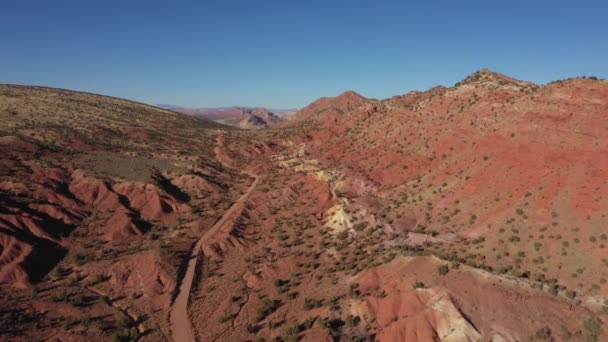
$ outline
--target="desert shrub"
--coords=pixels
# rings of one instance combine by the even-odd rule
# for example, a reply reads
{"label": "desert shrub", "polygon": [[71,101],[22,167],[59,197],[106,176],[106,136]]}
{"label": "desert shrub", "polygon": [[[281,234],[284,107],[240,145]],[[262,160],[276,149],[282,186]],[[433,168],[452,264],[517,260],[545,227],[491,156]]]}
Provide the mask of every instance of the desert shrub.
{"label": "desert shrub", "polygon": [[288,280],[278,279],[274,281],[274,285],[277,287],[282,287],[289,284],[290,281]]}
{"label": "desert shrub", "polygon": [[350,328],[357,326],[361,320],[358,316],[348,315],[345,322],[346,326]]}
{"label": "desert shrub", "polygon": [[438,273],[443,276],[444,275],[445,275],[449,272],[449,268],[448,265],[442,265],[438,267]]}
{"label": "desert shrub", "polygon": [[115,322],[118,327],[123,328],[127,328],[131,326],[132,324],[131,320],[125,316],[123,315],[122,315],[118,317]]}
{"label": "desert shrub", "polygon": [[73,261],[76,265],[81,266],[85,264],[92,259],[91,258],[91,257],[87,255],[79,253],[77,253],[73,255],[72,258]]}
{"label": "desert shrub", "polygon": [[304,307],[306,310],[310,310],[323,306],[323,299],[316,300],[311,298],[305,298]]}
{"label": "desert shrub", "polygon": [[235,317],[236,319],[237,314],[235,313],[229,312],[231,311],[226,311],[223,316],[221,316],[219,320],[222,323],[226,323],[224,322],[232,321]]}
{"label": "desert shrub", "polygon": [[271,300],[267,298],[263,299],[260,306],[257,311],[257,315],[256,318],[258,322],[263,320],[279,308],[281,303],[279,300]]}
{"label": "desert shrub", "polygon": [[416,281],[413,285],[413,288],[417,289],[421,288],[425,288],[425,284],[424,283],[420,281]]}
{"label": "desert shrub", "polygon": [[85,314],[81,320],[81,324],[86,327],[93,321],[93,319],[90,314]]}
{"label": "desert shrub", "polygon": [[68,300],[69,296],[65,290],[62,291],[52,296],[51,299],[54,302],[63,302]]}
{"label": "desert shrub", "polygon": [[348,238],[348,234],[349,235],[347,230],[344,230],[339,233],[338,233],[336,237],[340,240],[344,240]]}
{"label": "desert shrub", "polygon": [[103,303],[107,305],[111,305],[112,303],[109,297],[108,297],[104,295],[105,296],[101,296],[100,299]]}
{"label": "desert shrub", "polygon": [[256,324],[251,324],[251,323],[246,326],[247,333],[254,334],[258,332],[260,328],[260,326]]}
{"label": "desert shrub", "polygon": [[77,295],[77,296],[72,297],[70,301],[73,306],[78,307],[82,306],[84,303],[84,299],[81,295]]}
{"label": "desert shrub", "polygon": [[57,266],[57,267],[54,272],[55,273],[55,277],[60,278],[61,278],[68,274],[69,273],[69,269],[67,269],[61,266]]}
{"label": "desert shrub", "polygon": [[137,331],[133,332],[127,331],[125,332],[114,332],[112,336],[112,340],[115,342],[124,342],[131,341],[135,340],[138,336]]}
{"label": "desert shrub", "polygon": [[304,331],[312,328],[318,317],[319,316],[316,316],[308,318],[304,323],[303,323],[299,325],[300,331]]}
{"label": "desert shrub", "polygon": [[111,277],[110,275],[107,275],[103,273],[99,273],[101,274],[97,274],[96,278],[89,284],[92,286],[108,281]]}
{"label": "desert shrub", "polygon": [[553,295],[556,296],[558,293],[558,287],[557,285],[553,285],[549,288],[548,292]]}
{"label": "desert shrub", "polygon": [[357,231],[363,231],[368,225],[368,223],[366,222],[360,222],[362,223],[357,223],[353,228]]}
{"label": "desert shrub", "polygon": [[295,323],[287,328],[284,332],[283,337],[283,341],[288,342],[294,342],[298,341],[298,336],[301,330],[299,324]]}
{"label": "desert shrub", "polygon": [[584,324],[585,329],[587,332],[586,341],[590,342],[595,341],[600,341],[600,337],[603,333],[603,325],[602,321],[598,318],[596,316],[585,321]]}
{"label": "desert shrub", "polygon": [[542,340],[551,340],[552,334],[552,332],[550,328],[546,326],[540,329],[536,332],[534,337],[537,339]]}

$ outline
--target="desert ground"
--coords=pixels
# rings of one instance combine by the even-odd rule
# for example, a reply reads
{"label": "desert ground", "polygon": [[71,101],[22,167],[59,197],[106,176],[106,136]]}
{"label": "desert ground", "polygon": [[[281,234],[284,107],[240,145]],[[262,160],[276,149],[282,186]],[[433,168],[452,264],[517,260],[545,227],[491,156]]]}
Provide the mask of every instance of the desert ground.
{"label": "desert ground", "polygon": [[0,85],[0,340],[13,341],[451,341],[606,341],[604,324],[608,313],[608,119],[608,81],[594,78],[575,78],[539,85],[483,69],[450,87],[439,86],[386,99],[368,99],[352,91],[315,101],[276,126],[224,125],[201,118],[122,99],[52,88]]}

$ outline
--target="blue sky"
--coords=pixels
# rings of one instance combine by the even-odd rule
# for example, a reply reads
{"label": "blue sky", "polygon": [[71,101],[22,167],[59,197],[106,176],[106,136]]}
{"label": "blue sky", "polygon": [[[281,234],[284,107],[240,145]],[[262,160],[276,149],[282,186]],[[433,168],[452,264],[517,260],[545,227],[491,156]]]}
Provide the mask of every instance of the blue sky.
{"label": "blue sky", "polygon": [[181,1],[39,1],[0,1],[0,30],[2,34],[0,56],[0,83],[34,84],[95,92],[151,103],[164,103],[194,107],[244,105],[286,108],[301,107],[321,96],[334,96],[350,88],[368,97],[383,98],[413,90],[423,90],[438,84],[451,85],[478,69],[486,67],[515,77],[541,83],[578,75],[608,76],[608,1],[423,1],[315,1]]}

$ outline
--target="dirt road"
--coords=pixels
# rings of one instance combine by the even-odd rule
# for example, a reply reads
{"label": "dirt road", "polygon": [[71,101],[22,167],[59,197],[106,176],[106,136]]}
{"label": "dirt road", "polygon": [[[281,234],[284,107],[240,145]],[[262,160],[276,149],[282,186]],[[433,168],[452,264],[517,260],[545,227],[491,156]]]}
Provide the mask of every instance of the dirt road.
{"label": "dirt road", "polygon": [[192,251],[183,280],[182,280],[178,295],[170,310],[170,323],[173,340],[176,342],[194,342],[195,338],[191,323],[188,317],[187,309],[188,301],[195,273],[195,269],[199,258],[202,252],[202,247],[205,242],[215,234],[218,230],[233,214],[241,209],[256,186],[258,182],[258,177],[254,175],[255,179],[246,191],[241,196],[214,225],[214,226],[203,234],[196,244]]}

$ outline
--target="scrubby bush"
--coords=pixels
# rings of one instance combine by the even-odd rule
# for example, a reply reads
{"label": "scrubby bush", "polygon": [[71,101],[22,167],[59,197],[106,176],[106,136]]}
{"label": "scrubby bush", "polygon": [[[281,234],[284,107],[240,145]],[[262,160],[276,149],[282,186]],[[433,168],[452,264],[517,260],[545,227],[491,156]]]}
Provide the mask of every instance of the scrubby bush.
{"label": "scrubby bush", "polygon": [[551,340],[552,336],[552,332],[550,328],[546,326],[540,329],[536,332],[534,337],[539,340]]}
{"label": "scrubby bush", "polygon": [[258,322],[263,320],[268,316],[278,309],[281,303],[279,300],[271,300],[266,298],[264,299],[263,299],[260,306],[257,311],[257,315],[256,318]]}

